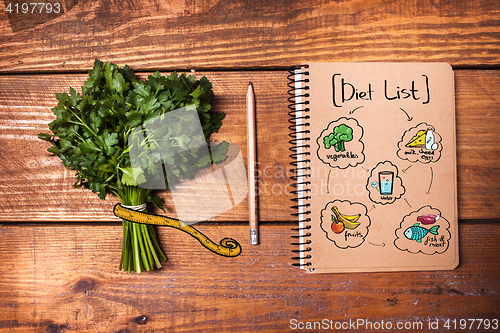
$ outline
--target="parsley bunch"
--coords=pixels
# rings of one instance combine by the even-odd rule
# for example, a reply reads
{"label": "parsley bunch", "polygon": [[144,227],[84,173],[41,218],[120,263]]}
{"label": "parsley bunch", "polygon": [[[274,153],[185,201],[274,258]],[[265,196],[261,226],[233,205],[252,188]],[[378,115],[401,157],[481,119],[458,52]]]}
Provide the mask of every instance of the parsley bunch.
{"label": "parsley bunch", "polygon": [[[131,163],[128,143],[131,132],[149,120],[156,118],[170,111],[185,107],[192,106],[196,108],[206,140],[220,128],[224,114],[211,112],[212,86],[206,76],[198,80],[193,76],[179,75],[175,72],[165,77],[156,72],[144,81],[139,81],[128,65],[122,68],[109,62],[104,63],[96,59],[80,94],[70,87],[70,93],[55,93],[59,104],[52,109],[57,118],[48,125],[53,134],[39,133],[39,138],[52,144],[48,151],[59,157],[65,167],[76,171],[76,182],[73,186],[89,189],[98,194],[102,200],[109,194],[117,196],[123,205],[136,206],[151,201],[163,210],[160,198],[152,195],[151,189],[139,187]],[[133,271],[139,273],[144,270],[159,269],[167,259],[160,247],[152,225],[139,224],[123,220],[123,241],[120,268],[128,272]],[[179,169],[188,173],[188,168],[184,165],[178,165]],[[191,138],[184,135],[183,141],[187,146]]]}

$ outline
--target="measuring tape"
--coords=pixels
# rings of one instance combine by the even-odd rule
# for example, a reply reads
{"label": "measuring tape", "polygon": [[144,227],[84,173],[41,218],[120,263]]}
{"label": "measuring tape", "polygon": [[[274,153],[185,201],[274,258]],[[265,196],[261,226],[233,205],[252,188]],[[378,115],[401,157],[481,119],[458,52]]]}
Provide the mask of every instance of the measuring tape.
{"label": "measuring tape", "polygon": [[229,257],[235,257],[241,254],[242,249],[239,243],[235,240],[231,238],[223,238],[218,245],[212,241],[206,236],[193,227],[177,219],[168,217],[134,210],[126,208],[118,204],[116,204],[113,211],[114,215],[122,219],[138,223],[155,225],[166,226],[174,228],[189,234],[200,242],[207,249],[219,255]]}

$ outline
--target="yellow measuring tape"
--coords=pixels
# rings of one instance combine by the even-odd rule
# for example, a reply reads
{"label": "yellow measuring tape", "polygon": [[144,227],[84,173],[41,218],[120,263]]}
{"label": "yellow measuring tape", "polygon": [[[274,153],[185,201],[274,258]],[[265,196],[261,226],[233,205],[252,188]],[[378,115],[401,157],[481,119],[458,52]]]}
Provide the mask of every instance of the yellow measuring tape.
{"label": "yellow measuring tape", "polygon": [[113,211],[115,216],[132,222],[172,227],[189,234],[200,242],[204,247],[213,252],[222,256],[233,257],[240,255],[242,250],[240,244],[235,240],[231,238],[223,238],[220,242],[220,244],[216,244],[203,234],[193,227],[177,219],[164,216],[137,211],[126,208],[118,204],[116,204]]}

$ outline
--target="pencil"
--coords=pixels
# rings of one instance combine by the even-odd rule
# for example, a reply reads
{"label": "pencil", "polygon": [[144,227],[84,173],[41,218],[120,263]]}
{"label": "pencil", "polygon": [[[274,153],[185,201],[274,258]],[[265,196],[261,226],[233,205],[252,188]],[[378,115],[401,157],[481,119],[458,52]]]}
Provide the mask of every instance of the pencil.
{"label": "pencil", "polygon": [[249,213],[250,239],[250,244],[254,245],[258,245],[258,227],[257,212],[256,189],[256,179],[255,175],[256,157],[256,144],[255,121],[255,98],[252,84],[249,82],[246,98],[247,98],[247,133],[248,151],[247,153],[248,169]]}

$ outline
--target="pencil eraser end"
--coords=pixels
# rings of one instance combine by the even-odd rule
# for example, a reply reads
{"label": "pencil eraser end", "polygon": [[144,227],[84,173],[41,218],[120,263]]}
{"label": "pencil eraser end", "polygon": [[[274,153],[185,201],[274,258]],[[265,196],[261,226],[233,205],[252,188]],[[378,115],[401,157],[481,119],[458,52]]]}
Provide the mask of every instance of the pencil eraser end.
{"label": "pencil eraser end", "polygon": [[250,232],[250,244],[253,245],[258,245],[258,238],[257,229],[251,229]]}

